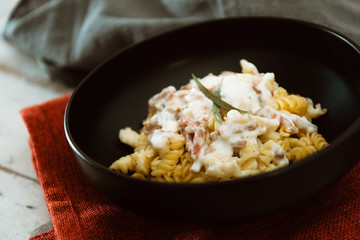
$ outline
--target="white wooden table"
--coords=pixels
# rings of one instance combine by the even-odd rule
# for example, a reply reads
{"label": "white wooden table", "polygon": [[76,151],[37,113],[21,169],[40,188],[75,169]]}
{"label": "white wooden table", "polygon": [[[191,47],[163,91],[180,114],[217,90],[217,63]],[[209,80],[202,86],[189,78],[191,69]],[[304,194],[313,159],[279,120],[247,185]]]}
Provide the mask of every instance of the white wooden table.
{"label": "white wooden table", "polygon": [[[48,80],[34,61],[23,53],[19,52],[7,43],[1,37],[0,42],[0,240],[6,240],[27,239],[32,236],[52,228],[51,219],[47,210],[42,190],[34,171],[31,161],[31,153],[28,144],[28,134],[19,112],[23,108],[31,105],[38,104],[64,94],[70,92],[71,90],[57,84]],[[15,7],[19,0],[0,0],[0,30],[2,33],[6,21],[12,9]]]}

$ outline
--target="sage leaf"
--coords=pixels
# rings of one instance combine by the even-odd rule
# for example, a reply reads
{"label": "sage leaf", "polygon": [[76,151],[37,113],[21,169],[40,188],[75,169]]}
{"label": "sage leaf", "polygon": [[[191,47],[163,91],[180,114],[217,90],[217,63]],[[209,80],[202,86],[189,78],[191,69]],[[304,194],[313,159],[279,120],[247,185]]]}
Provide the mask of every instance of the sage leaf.
{"label": "sage leaf", "polygon": [[218,106],[218,107],[228,111],[232,110],[236,110],[240,112],[241,113],[250,113],[250,111],[247,111],[241,110],[222,100],[220,96],[216,96],[209,91],[198,79],[193,73],[192,75],[193,79],[199,88],[204,94],[207,97],[211,100],[212,100],[214,104]]}

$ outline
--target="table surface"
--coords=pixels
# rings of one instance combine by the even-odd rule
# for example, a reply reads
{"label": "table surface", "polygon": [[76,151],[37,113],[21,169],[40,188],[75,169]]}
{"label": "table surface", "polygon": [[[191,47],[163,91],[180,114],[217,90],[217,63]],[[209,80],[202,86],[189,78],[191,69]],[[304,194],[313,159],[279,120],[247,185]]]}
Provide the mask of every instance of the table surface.
{"label": "table surface", "polygon": [[[0,176],[0,240],[11,239],[9,240],[23,239],[27,239],[32,236],[48,230],[52,228],[52,223],[44,199],[42,190],[33,168],[31,161],[31,152],[28,143],[28,133],[19,112],[22,109],[28,106],[35,105],[62,95],[72,90],[50,81],[33,59],[11,46],[1,37],[0,42],[0,109],[1,113],[0,118]],[[2,0],[0,3],[0,28],[1,34],[9,15],[19,0]]]}
{"label": "table surface", "polygon": [[[71,92],[72,90],[50,80],[32,58],[14,48],[0,36],[0,240],[10,240],[25,239],[53,228],[51,219],[48,212],[44,198],[43,192],[32,165],[31,158],[31,152],[28,143],[29,136],[27,130],[19,112],[23,108],[44,102],[65,94]],[[5,24],[11,12],[20,0],[0,0],[0,33],[2,34]]]}

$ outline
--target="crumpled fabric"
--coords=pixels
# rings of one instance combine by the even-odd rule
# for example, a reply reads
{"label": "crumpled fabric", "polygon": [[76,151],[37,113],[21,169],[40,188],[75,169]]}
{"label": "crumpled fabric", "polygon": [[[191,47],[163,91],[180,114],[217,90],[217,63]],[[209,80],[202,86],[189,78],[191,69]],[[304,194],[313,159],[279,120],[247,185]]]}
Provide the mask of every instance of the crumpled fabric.
{"label": "crumpled fabric", "polygon": [[[346,35],[356,42],[360,44],[360,0],[304,0],[300,1],[294,0],[285,1],[281,0],[235,0],[231,1],[225,0],[92,0],[22,0],[12,12],[4,29],[3,35],[6,40],[18,48],[34,57],[41,67],[48,75],[50,79],[74,86],[87,74],[98,65],[120,50],[154,35],[179,27],[205,20],[230,17],[263,16],[274,16],[298,19],[313,22],[329,27]],[[237,34],[235,29],[233,34]]]}
{"label": "crumpled fabric", "polygon": [[78,166],[67,141],[64,130],[64,111],[70,95],[65,95],[55,99],[23,109],[21,114],[29,133],[30,146],[33,156],[33,165],[43,191],[46,204],[53,223],[53,229],[31,237],[31,240],[70,239],[104,239],[167,240],[171,239],[184,240],[194,240],[239,239],[250,240],[255,239],[279,240],[360,239],[360,161],[348,173],[331,186],[322,191],[302,205],[270,216],[241,223],[232,222],[200,223],[195,223],[183,221],[172,221],[166,218],[161,219],[154,217],[137,214],[118,206],[92,188],[83,176]]}

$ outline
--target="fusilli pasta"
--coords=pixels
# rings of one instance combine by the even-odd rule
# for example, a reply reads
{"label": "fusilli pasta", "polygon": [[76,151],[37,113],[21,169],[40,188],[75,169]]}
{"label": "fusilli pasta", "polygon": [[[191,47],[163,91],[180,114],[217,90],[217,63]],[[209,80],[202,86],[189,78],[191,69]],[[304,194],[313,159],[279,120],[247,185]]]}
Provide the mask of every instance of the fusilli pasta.
{"label": "fusilli pasta", "polygon": [[[328,143],[322,135],[318,133],[317,126],[312,123],[312,119],[324,115],[327,110],[322,108],[320,104],[313,105],[311,99],[295,94],[289,94],[287,90],[277,84],[272,73],[259,73],[255,65],[245,60],[240,60],[243,73],[224,72],[218,76],[210,74],[200,81],[211,93],[217,92],[219,98],[231,105],[229,109],[220,105],[216,105],[220,111],[216,112],[212,108],[217,103],[210,99],[193,80],[178,90],[171,86],[164,89],[149,100],[149,111],[148,116],[143,123],[144,127],[139,133],[127,127],[120,130],[119,135],[120,141],[134,148],[134,152],[113,162],[109,169],[138,178],[156,181],[182,183],[197,183],[211,181],[219,181],[237,178],[274,170],[300,160],[326,147]],[[242,109],[251,113],[240,113],[237,109]]]}

